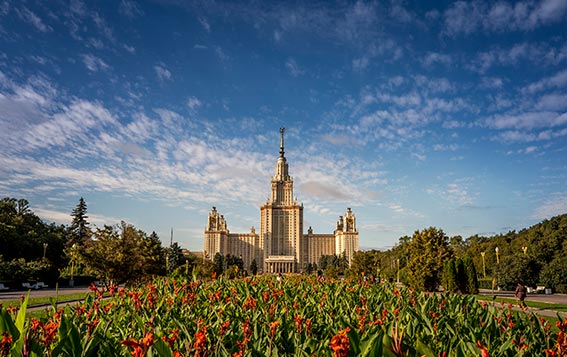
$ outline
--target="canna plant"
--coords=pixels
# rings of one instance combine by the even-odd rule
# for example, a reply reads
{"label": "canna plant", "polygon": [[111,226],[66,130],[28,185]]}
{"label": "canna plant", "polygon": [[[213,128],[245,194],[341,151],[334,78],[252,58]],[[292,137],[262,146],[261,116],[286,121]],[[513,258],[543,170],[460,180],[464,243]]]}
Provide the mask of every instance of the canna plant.
{"label": "canna plant", "polygon": [[495,306],[477,302],[473,297],[450,294],[427,294],[388,284],[376,284],[352,280],[329,280],[322,282],[311,276],[290,276],[281,282],[270,276],[264,276],[235,280],[190,281],[160,278],[137,289],[127,289],[111,286],[108,290],[110,297],[104,297],[101,289],[92,286],[93,292],[81,304],[52,312],[46,320],[25,319],[26,299],[18,312],[0,309],[0,356],[165,356],[169,357],[196,356],[470,356],[486,355],[495,356],[561,354],[565,336],[551,334],[551,324],[533,314],[513,312],[508,304]]}

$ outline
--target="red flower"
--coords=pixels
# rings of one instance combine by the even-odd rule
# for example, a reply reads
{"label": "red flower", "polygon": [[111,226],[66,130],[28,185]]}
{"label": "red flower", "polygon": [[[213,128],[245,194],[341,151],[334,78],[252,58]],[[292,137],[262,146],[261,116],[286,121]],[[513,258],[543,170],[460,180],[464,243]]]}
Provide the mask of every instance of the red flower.
{"label": "red flower", "polygon": [[204,356],[205,354],[208,341],[207,337],[206,332],[209,326],[205,325],[201,330],[196,333],[195,337],[195,341],[192,347],[196,349],[195,356],[196,357]]}
{"label": "red flower", "polygon": [[350,343],[349,338],[347,334],[351,329],[348,327],[343,330],[339,331],[339,333],[331,338],[330,347],[334,352],[334,357],[344,357],[348,356],[350,348]]}
{"label": "red flower", "polygon": [[0,355],[4,356],[8,355],[11,348],[11,343],[12,345],[13,339],[11,335],[4,331],[2,340],[0,342]]}
{"label": "red flower", "polygon": [[125,340],[121,341],[121,345],[122,344],[129,347],[133,347],[133,351],[131,351],[131,355],[135,357],[145,357],[149,348],[154,344],[153,333],[149,332],[140,340],[133,340],[135,339]]}
{"label": "red flower", "polygon": [[178,338],[178,335],[179,329],[177,328],[173,330],[171,337],[163,336],[162,339],[165,343],[166,342],[172,349],[174,344]]}
{"label": "red flower", "polygon": [[303,324],[303,318],[301,316],[297,315],[294,317],[295,327],[300,335],[303,329],[302,322]]}
{"label": "red flower", "polygon": [[273,340],[273,336],[274,337],[277,327],[280,323],[279,321],[275,321],[270,323],[270,335]]}
{"label": "red flower", "polygon": [[480,349],[482,357],[489,357],[489,354],[487,348],[482,344],[480,340],[476,342],[476,346]]}

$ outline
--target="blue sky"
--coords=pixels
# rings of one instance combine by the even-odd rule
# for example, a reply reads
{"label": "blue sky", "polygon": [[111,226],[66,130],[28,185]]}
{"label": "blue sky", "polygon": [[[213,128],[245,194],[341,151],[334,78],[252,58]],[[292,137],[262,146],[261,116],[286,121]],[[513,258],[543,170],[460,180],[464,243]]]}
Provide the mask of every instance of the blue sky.
{"label": "blue sky", "polygon": [[116,224],[124,220],[147,232],[156,231],[166,243],[173,227],[175,240],[190,250],[201,250],[207,214],[213,205],[224,214],[231,232],[245,232],[259,225],[259,207],[270,193],[270,180],[279,150],[279,127],[286,127],[286,153],[298,200],[304,204],[305,231],[311,225],[316,233],[331,233],[338,217],[350,206],[357,216],[361,248],[390,248],[400,237],[433,225],[451,235],[488,235],[518,230],[567,211],[567,4],[566,0],[439,2],[407,1],[349,2],[117,1],[0,1],[0,195],[28,199],[33,210],[46,221],[70,224],[70,213],[82,195],[86,200],[92,225]]}

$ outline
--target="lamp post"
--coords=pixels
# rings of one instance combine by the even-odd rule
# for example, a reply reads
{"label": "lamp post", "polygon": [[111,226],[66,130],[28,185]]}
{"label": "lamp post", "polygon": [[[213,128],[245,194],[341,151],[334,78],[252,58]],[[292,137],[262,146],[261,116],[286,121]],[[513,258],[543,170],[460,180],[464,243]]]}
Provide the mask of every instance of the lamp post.
{"label": "lamp post", "polygon": [[399,258],[395,261],[397,261],[397,282],[399,285],[400,281],[400,260]]}
{"label": "lamp post", "polygon": [[185,271],[185,272],[188,277],[189,267],[189,262],[186,258]]}
{"label": "lamp post", "polygon": [[486,278],[485,260],[485,252],[481,252],[482,261],[483,267],[483,278]]}
{"label": "lamp post", "polygon": [[69,283],[69,287],[74,287],[74,253],[76,245],[77,244],[73,244],[73,245],[71,248],[71,264],[72,262],[71,269],[71,277]]}
{"label": "lamp post", "polygon": [[48,244],[49,243],[43,243],[43,249],[44,247],[43,255],[43,259],[47,258],[46,257],[46,251]]}
{"label": "lamp post", "polygon": [[169,255],[166,255],[166,276],[168,275],[169,267]]}
{"label": "lamp post", "polygon": [[498,265],[499,263],[499,248],[497,247],[496,246],[495,251],[497,263]]}
{"label": "lamp post", "polygon": [[526,246],[522,246],[522,250],[525,256],[526,254],[527,256],[527,251],[528,247]]}

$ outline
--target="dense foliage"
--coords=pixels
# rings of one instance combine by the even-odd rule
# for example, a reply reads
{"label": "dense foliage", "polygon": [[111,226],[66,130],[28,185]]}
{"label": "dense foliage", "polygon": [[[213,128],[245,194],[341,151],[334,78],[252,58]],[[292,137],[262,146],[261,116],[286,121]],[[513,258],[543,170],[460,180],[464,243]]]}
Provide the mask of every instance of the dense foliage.
{"label": "dense foliage", "polygon": [[432,227],[430,228],[415,232],[409,245],[408,280],[409,285],[421,291],[436,291],[441,284],[443,267],[444,262],[453,255],[449,247],[448,238],[443,231]]}
{"label": "dense foliage", "polygon": [[[474,264],[464,264],[468,267],[474,267],[478,277],[484,277],[485,273],[490,283],[494,278],[494,283],[504,289],[512,289],[520,281],[527,285],[533,287],[543,285],[561,293],[567,293],[567,213],[550,219],[518,232],[512,231],[506,234],[487,237],[475,235],[465,239],[459,236],[448,237],[448,247],[452,256],[464,259],[468,256]],[[411,248],[416,234],[412,237],[404,236],[399,239],[399,243],[390,249],[383,251],[375,250],[355,253],[349,272],[357,276],[364,275],[381,276],[395,281],[399,275],[402,282],[411,282],[412,277],[412,271],[428,264],[427,257],[413,261],[414,264],[410,265]],[[446,260],[442,260],[438,264],[444,264]],[[496,255],[496,247],[498,251],[498,261]]]}
{"label": "dense foliage", "polygon": [[494,357],[517,355],[538,356],[567,349],[564,333],[567,323],[560,324],[563,335],[557,336],[546,321],[528,313],[513,313],[507,305],[489,306],[465,295],[420,293],[390,284],[377,284],[366,281],[334,280],[319,281],[314,276],[289,276],[278,282],[272,275],[235,280],[195,281],[157,280],[138,289],[110,288],[111,299],[103,299],[101,290],[81,304],[52,314],[46,321],[26,320],[5,310],[0,311],[0,333],[4,338],[0,350],[18,355],[25,351],[32,351],[39,355],[91,356],[95,355],[114,356],[275,356],[284,355],[307,356],[468,356],[489,355]]}
{"label": "dense foliage", "polygon": [[[164,249],[158,236],[154,232],[149,235],[124,222],[115,226],[106,226],[92,230],[89,225],[85,200],[81,198],[75,209],[70,214],[71,225],[67,227],[44,223],[29,207],[29,203],[23,199],[5,198],[0,201],[0,282],[13,288],[20,287],[23,282],[43,281],[51,284],[63,278],[71,280],[79,275],[89,275],[89,280],[98,279],[106,282],[137,283],[145,281],[153,276],[175,271],[180,265],[187,265],[188,258],[184,257],[178,244],[174,243]],[[209,277],[211,273],[205,269],[200,270]]]}

